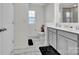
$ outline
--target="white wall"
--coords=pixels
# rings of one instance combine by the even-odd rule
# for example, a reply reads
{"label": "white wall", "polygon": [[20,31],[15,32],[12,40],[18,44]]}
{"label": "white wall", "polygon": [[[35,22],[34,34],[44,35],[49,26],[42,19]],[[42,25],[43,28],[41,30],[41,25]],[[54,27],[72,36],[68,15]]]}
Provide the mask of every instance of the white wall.
{"label": "white wall", "polygon": [[78,23],[79,21],[79,2],[78,4]]}
{"label": "white wall", "polygon": [[54,17],[54,23],[60,23],[61,21],[61,16],[59,8],[60,10],[59,6],[60,8],[60,4],[59,3],[55,3],[54,6],[54,13],[55,11],[54,15],[55,19]]}
{"label": "white wall", "polygon": [[14,21],[15,27],[15,35],[14,33],[15,37],[15,49],[18,48],[16,49],[21,48],[26,48],[27,44],[27,37],[29,28],[28,30],[29,26],[28,25],[28,13],[27,15],[28,11],[28,4],[14,4],[14,15],[15,23]]}
{"label": "white wall", "polygon": [[[44,7],[46,9],[44,9],[45,21],[46,23],[45,24],[46,26],[50,24],[54,24],[54,16],[55,10],[54,12],[55,8],[54,10],[54,4],[52,3],[50,4],[49,4]],[[47,36],[47,27],[44,29],[46,29],[45,36],[45,44],[48,45],[48,43],[47,39],[48,41]]]}
{"label": "white wall", "polygon": [[[38,4],[29,4],[29,10],[34,10],[36,13],[36,25],[35,23],[34,28],[37,32],[40,32],[41,28],[40,30],[41,26],[41,25],[45,24],[44,13],[44,9],[42,5]],[[32,33],[34,31],[33,28],[33,27],[30,27]]]}
{"label": "white wall", "polygon": [[3,47],[2,51],[4,51],[1,53],[6,54],[8,55],[9,53],[10,55],[14,47],[13,45],[14,35],[14,24],[13,23],[14,19],[14,15],[13,4],[9,3],[11,4],[7,4],[6,3],[2,4],[3,6],[3,12],[2,10],[3,14],[3,20],[2,18],[3,22],[3,23],[2,27],[8,29],[1,34],[3,35],[2,42],[2,49]]}
{"label": "white wall", "polygon": [[[32,32],[34,28],[35,29],[36,29],[39,33],[41,25],[44,24],[44,11],[42,6],[38,5],[30,5],[29,7],[29,4],[14,4],[14,15],[15,23],[14,21],[15,27],[15,49],[21,48],[25,48],[28,47],[28,37],[26,36],[28,36],[32,33],[34,32]],[[33,27],[30,26],[32,25],[29,25],[28,18],[28,11],[30,10],[35,10],[36,12],[36,24],[33,29]],[[33,33],[33,35],[34,35],[34,34]]]}
{"label": "white wall", "polygon": [[13,4],[9,4],[3,3],[4,4],[0,4],[0,23],[1,21],[0,25],[0,29],[4,28],[8,29],[6,31],[0,32],[0,54],[3,55],[7,55],[11,54],[11,53],[13,49],[13,42],[12,42],[14,38],[14,34],[12,33],[14,33],[13,29],[14,31],[13,25],[15,24],[12,23],[14,19],[13,14]]}
{"label": "white wall", "polygon": [[[55,17],[57,20],[56,15],[56,14],[59,15],[56,13],[54,13],[59,10],[57,9],[56,11],[54,10],[58,7],[55,8],[54,6],[58,6],[59,5],[55,5],[52,3],[53,4],[49,4],[45,6],[44,6],[37,4],[14,4],[14,14],[15,18],[14,16],[15,20],[15,48],[26,48],[28,46],[27,41],[28,41],[27,38],[28,40],[27,36],[35,30],[39,32],[40,30],[40,28],[42,24],[53,23],[55,22]],[[28,10],[35,10],[36,12],[36,25],[33,27],[31,27],[28,23]]]}
{"label": "white wall", "polygon": [[46,6],[45,13],[45,17],[46,23],[53,23],[54,21],[54,4],[52,3],[53,4],[49,4]]}

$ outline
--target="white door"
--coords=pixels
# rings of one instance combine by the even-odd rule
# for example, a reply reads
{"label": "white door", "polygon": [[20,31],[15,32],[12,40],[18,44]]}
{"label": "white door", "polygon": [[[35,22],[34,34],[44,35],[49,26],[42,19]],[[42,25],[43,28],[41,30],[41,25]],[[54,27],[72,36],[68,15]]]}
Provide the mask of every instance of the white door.
{"label": "white door", "polygon": [[13,5],[11,4],[0,4],[2,10],[0,10],[0,12],[2,12],[0,16],[1,17],[3,18],[1,20],[0,18],[1,23],[0,24],[1,25],[0,27],[1,29],[4,28],[8,29],[2,32],[0,32],[0,36],[1,40],[2,44],[1,42],[1,49],[2,47],[1,52],[2,50],[1,54],[5,55],[6,53],[8,55],[9,53],[10,55],[13,49],[13,43],[14,35],[13,28],[14,30],[13,25]]}
{"label": "white door", "polygon": [[[2,5],[0,3],[0,30],[2,27]],[[0,32],[0,56],[2,52],[2,34],[1,36],[2,32]]]}

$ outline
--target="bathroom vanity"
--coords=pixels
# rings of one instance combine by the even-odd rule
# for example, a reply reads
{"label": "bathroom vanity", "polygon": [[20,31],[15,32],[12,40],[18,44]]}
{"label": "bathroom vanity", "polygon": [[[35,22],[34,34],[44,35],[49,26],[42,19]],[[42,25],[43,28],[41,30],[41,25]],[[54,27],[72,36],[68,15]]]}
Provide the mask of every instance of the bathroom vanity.
{"label": "bathroom vanity", "polygon": [[47,41],[49,45],[53,45],[51,46],[53,47],[62,55],[78,55],[79,53],[79,31],[74,30],[70,29],[61,28],[52,26],[47,26],[47,40],[49,41]]}

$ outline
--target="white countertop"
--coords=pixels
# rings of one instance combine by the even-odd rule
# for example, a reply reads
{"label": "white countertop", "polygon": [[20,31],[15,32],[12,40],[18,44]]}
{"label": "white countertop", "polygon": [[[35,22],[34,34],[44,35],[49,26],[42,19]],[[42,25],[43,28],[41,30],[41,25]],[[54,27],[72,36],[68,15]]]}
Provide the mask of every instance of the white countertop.
{"label": "white countertop", "polygon": [[67,28],[61,27],[57,27],[54,25],[50,24],[46,26],[52,28],[53,28],[65,31],[77,34],[79,34],[79,30],[78,30],[71,28]]}

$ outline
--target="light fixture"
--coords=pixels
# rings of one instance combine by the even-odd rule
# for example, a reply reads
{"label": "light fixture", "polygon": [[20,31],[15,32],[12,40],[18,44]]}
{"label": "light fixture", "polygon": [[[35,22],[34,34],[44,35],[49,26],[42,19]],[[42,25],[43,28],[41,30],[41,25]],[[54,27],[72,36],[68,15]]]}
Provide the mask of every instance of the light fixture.
{"label": "light fixture", "polygon": [[72,5],[75,7],[78,5],[76,3]]}

